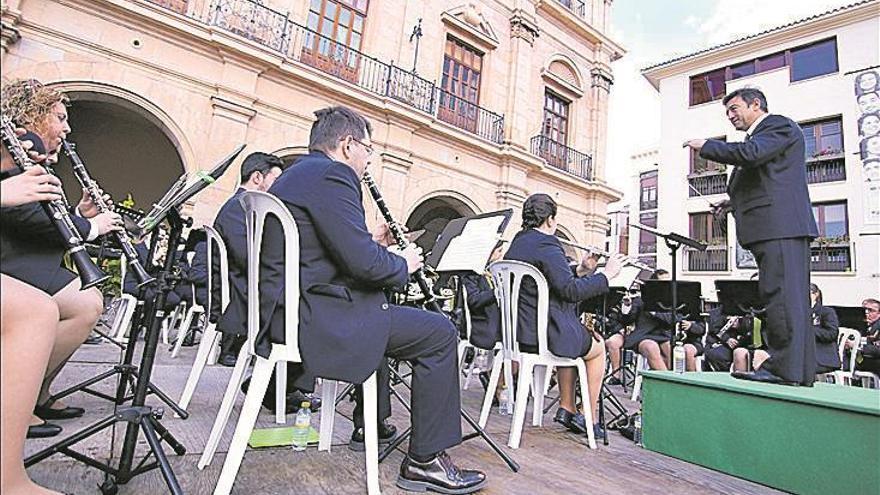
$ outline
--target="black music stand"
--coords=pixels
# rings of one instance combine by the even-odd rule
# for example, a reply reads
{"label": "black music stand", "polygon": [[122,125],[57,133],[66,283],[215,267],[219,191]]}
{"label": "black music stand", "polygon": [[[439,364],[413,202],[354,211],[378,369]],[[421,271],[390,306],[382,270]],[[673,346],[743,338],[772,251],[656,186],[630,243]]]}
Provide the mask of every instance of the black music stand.
{"label": "black music stand", "polygon": [[765,312],[765,304],[762,300],[759,291],[758,281],[754,280],[716,280],[715,285],[721,307],[722,314],[729,316],[748,316],[757,317]]}
{"label": "black music stand", "polygon": [[860,334],[865,335],[867,324],[865,320],[865,312],[864,307],[836,306],[828,306],[835,311],[838,317],[840,327],[848,328],[856,330],[860,332]]}
{"label": "black music stand", "polygon": [[[498,241],[512,217],[512,208],[473,216],[454,219],[449,222],[437,239],[426,260],[426,265],[433,267],[438,274],[459,274],[473,271],[482,273]],[[513,472],[517,472],[520,467],[479,425],[464,409],[460,407],[460,414],[475,432],[462,436],[463,442],[480,436],[509,467]],[[411,426],[390,443],[379,455],[379,462],[383,461],[396,448],[411,435]],[[410,385],[404,381],[394,367],[389,367],[393,379],[410,389]],[[392,391],[401,403],[409,410],[409,406],[392,387]],[[472,220],[476,223],[468,225]]]}
{"label": "black music stand", "polygon": [[[179,187],[180,181],[173,186],[173,195],[169,192],[140,225],[147,232],[155,229],[165,222],[169,225],[167,251],[163,268],[156,278],[156,293],[150,312],[142,311],[140,322],[133,324],[125,357],[131,373],[138,373],[131,405],[117,410],[112,414],[63,440],[26,458],[24,464],[28,467],[59,452],[105,472],[105,477],[100,489],[104,495],[115,495],[118,491],[118,484],[125,484],[136,476],[158,467],[171,493],[175,495],[183,495],[182,489],[160,443],[165,440],[178,456],[186,454],[186,449],[160,422],[164,410],[145,405],[146,396],[150,390],[150,379],[158,344],[167,296],[174,288],[178,277],[175,273],[176,250],[182,243],[182,230],[192,222],[181,217],[179,210],[182,205],[221,176],[244,148],[243,144],[208,173],[200,172],[195,182],[185,187]],[[121,422],[127,425],[118,467],[112,467],[113,445],[108,462],[103,463],[71,449],[73,445]],[[139,368],[132,368],[133,352],[141,324],[146,328],[145,344]],[[134,464],[135,450],[142,429],[150,451],[138,464]],[[117,404],[123,398],[127,384],[121,378],[117,390]],[[154,236],[148,257],[148,264],[154,257],[158,244],[158,236]],[[183,419],[188,415],[178,407],[174,411],[181,411]],[[148,463],[151,455],[156,459]],[[142,287],[140,297],[145,293]]]}
{"label": "black music stand", "polygon": [[[677,310],[675,309],[678,305],[677,256],[678,249],[683,245],[702,251],[706,251],[707,245],[694,239],[672,232],[663,232],[651,227],[639,223],[629,224],[635,228],[649,233],[663,239],[670,250],[671,262],[671,296],[669,300],[674,316]],[[673,361],[672,351],[670,352],[669,361],[669,368],[672,369]],[[675,327],[677,331],[673,333],[673,339],[677,332],[678,325],[676,321]],[[671,338],[670,340],[670,347],[674,346]],[[699,311],[697,311],[696,316],[699,316]]]}
{"label": "black music stand", "polygon": [[684,337],[679,330],[679,323],[682,319],[695,320],[700,317],[701,309],[701,282],[689,281],[663,280],[649,280],[644,283],[641,290],[644,311],[650,311],[662,313],[672,313],[673,330],[670,334],[669,340],[670,348],[670,358],[669,369],[673,370],[672,351],[676,342],[682,341]]}

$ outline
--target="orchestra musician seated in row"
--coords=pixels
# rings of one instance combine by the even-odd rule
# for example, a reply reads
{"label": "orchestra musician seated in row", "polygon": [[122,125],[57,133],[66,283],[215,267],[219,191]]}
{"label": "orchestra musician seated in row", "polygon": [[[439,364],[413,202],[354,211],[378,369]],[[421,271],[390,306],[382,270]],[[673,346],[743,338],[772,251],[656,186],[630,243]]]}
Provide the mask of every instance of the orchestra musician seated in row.
{"label": "orchestra musician seated in row", "polygon": [[[598,400],[605,368],[605,349],[603,337],[590,331],[579,321],[577,303],[609,292],[608,280],[619,273],[623,263],[623,255],[614,255],[608,260],[603,274],[587,275],[595,270],[596,258],[588,252],[574,270],[569,266],[561,243],[555,235],[557,224],[557,204],[548,194],[538,193],[527,198],[522,207],[522,230],[516,234],[504,258],[532,264],[545,276],[549,287],[549,310],[547,326],[548,349],[555,355],[570,358],[583,358],[587,368],[589,396],[589,403],[583,406],[591,408],[594,420],[598,420]],[[584,415],[576,409],[575,389],[577,373],[573,366],[557,369],[561,405],[553,419],[574,432],[582,434],[591,426],[598,439],[605,435],[599,424],[586,425]],[[527,278],[522,282],[518,313],[517,340],[522,351],[537,353],[537,286],[533,279]]]}
{"label": "orchestra musician seated in row", "polygon": [[619,304],[609,310],[606,320],[605,332],[606,336],[606,347],[610,364],[610,370],[611,374],[608,380],[608,385],[622,385],[622,351],[628,328],[635,323],[638,312],[633,310],[633,301],[638,298],[638,290],[631,290],[624,296]]}
{"label": "orchestra musician seated in row", "polygon": [[[624,348],[638,351],[647,361],[651,370],[667,370],[671,351],[670,346],[670,338],[675,330],[675,323],[670,312],[654,312],[645,310],[643,301],[639,298],[633,298],[632,310],[635,314],[635,328],[624,340]],[[683,344],[685,352],[686,363],[685,370],[690,371],[696,371],[696,357],[703,354],[702,336],[706,333],[706,327],[700,322],[683,319],[679,314],[678,318],[680,327],[685,333]],[[666,280],[670,278],[669,272],[663,269],[657,269],[651,278],[657,280]]]}
{"label": "orchestra musician seated in row", "polygon": [[816,343],[817,374],[839,370],[841,366],[838,350],[839,323],[837,315],[833,308],[824,306],[822,302],[822,292],[816,284],[810,283],[811,311],[811,320],[815,335]]}
{"label": "orchestra musician seated in row", "polygon": [[[0,493],[9,494],[60,495],[59,493],[39,486],[30,479],[23,465],[24,444],[34,408],[56,338],[57,327],[59,323],[59,311],[56,303],[47,293],[3,273],[0,277],[0,369],[0,444]],[[39,165],[11,178],[8,173],[15,165],[4,146],[0,168],[0,207],[14,207],[36,202],[61,199],[61,182]],[[0,217],[5,216],[5,210],[0,210]]]}
{"label": "orchestra musician seated in row", "polygon": [[[732,366],[734,371],[749,371],[748,362],[750,355],[754,353],[755,340],[753,336],[754,322],[752,316],[735,316],[727,317],[722,313],[722,309],[718,307],[709,312],[709,330],[706,340],[706,349],[704,357],[704,371],[730,371]],[[766,354],[759,349],[755,361],[762,361]]]}
{"label": "orchestra musician seated in row", "polygon": [[864,344],[860,347],[856,362],[856,370],[861,371],[865,371],[880,375],[880,300],[869,298],[861,302],[865,312],[865,319],[867,327],[863,335]]}
{"label": "orchestra musician seated in row", "polygon": [[[466,303],[470,313],[471,333],[469,342],[478,348],[488,350],[494,349],[495,345],[501,341],[501,319],[500,312],[492,283],[491,276],[488,271],[481,274],[471,272],[461,276],[461,283],[467,294]],[[494,248],[489,260],[490,264],[502,258],[504,241],[499,241]]]}
{"label": "orchestra musician seated in row", "polygon": [[[361,384],[381,367],[386,357],[411,363],[411,415],[412,433],[408,450],[399,470],[397,486],[406,490],[463,494],[477,491],[487,483],[485,473],[458,468],[446,451],[462,441],[457,354],[457,331],[447,316],[417,308],[390,305],[382,288],[403,286],[412,274],[422,267],[421,249],[413,243],[400,250],[386,224],[371,234],[366,225],[361,181],[373,158],[372,127],[368,120],[350,108],[338,106],[318,110],[309,137],[309,153],[282,174],[268,191],[283,202],[296,222],[299,238],[300,290],[299,343],[306,375]],[[280,225],[270,217],[267,221],[261,263],[261,288],[267,297],[260,301],[260,314],[268,316],[268,338],[255,343],[258,353],[267,353],[269,340],[283,343],[284,331],[284,240]],[[380,432],[391,411],[387,380],[378,376]]]}
{"label": "orchestra musician seated in row", "polygon": [[[55,224],[37,202],[3,208],[0,227],[3,233],[0,242],[0,271],[49,294],[57,305],[60,317],[55,335],[55,343],[34,412],[32,433],[41,436],[57,435],[62,428],[39,420],[67,419],[82,416],[85,411],[78,407],[68,407],[58,401],[50,402],[50,385],[74,352],[88,337],[104,308],[103,297],[97,288],[81,290],[79,277],[61,265],[67,247],[59,235]],[[68,100],[66,95],[32,79],[11,81],[3,85],[0,96],[2,113],[40,138],[49,160],[54,163],[62,141],[71,130],[68,120],[66,104]],[[122,229],[123,223],[119,215],[112,212],[100,213],[93,199],[84,191],[82,199],[71,212],[70,218],[84,240],[94,240],[100,235]]]}

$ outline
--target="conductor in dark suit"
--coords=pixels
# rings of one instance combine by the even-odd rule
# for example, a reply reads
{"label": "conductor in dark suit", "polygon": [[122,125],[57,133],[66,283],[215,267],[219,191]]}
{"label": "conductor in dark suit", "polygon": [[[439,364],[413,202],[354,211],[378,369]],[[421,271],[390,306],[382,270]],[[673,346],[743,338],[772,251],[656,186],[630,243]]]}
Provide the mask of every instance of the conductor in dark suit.
{"label": "conductor in dark suit", "polygon": [[789,118],[768,113],[767,101],[762,91],[752,88],[742,88],[732,92],[723,98],[728,119],[737,130],[746,132],[745,142],[729,142],[713,139],[688,140],[684,145],[699,151],[701,157],[717,162],[734,166],[728,186],[729,200],[715,205],[716,212],[733,212],[740,244],[754,253],[759,269],[759,290],[766,309],[767,346],[770,357],[754,372],[734,372],[736,378],[782,384],[812,386],[816,371],[815,337],[810,319],[810,241],[819,234],[812,213],[806,178],[804,135],[799,126]]}
{"label": "conductor in dark suit", "polygon": [[[360,180],[372,160],[371,124],[355,111],[344,107],[330,107],[315,112],[317,119],[310,132],[309,155],[302,158],[276,181],[269,191],[285,203],[294,218],[298,229],[300,274],[299,343],[307,374],[360,384],[379,368],[384,356],[409,361],[413,369],[411,409],[412,435],[408,452],[401,465],[397,485],[403,489],[417,491],[431,490],[446,493],[471,493],[485,486],[485,475],[478,471],[458,469],[445,450],[461,443],[460,407],[456,329],[445,316],[416,308],[389,305],[382,288],[402,286],[422,264],[420,249],[412,244],[402,251],[390,246],[393,240],[386,226],[373,235],[367,230]],[[261,313],[273,319],[268,326],[261,324],[261,331],[277,343],[284,340],[284,282],[279,267],[283,266],[283,241],[278,224],[267,222],[261,266],[261,290],[278,296],[261,301]],[[268,352],[266,339],[257,343],[258,352]],[[379,420],[388,413],[387,406],[380,403]],[[388,395],[379,393],[380,402]]]}

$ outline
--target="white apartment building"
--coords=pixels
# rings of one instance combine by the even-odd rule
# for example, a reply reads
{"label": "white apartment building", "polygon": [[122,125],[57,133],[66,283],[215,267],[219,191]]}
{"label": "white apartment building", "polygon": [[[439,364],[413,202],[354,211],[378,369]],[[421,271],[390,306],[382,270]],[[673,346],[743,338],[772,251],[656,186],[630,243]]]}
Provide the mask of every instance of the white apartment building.
{"label": "white apartment building", "polygon": [[[876,186],[863,171],[859,150],[860,135],[857,126],[861,112],[854,91],[855,76],[867,70],[876,70],[880,60],[880,1],[870,0],[822,13],[776,28],[646,68],[641,72],[659,92],[661,101],[661,141],[656,154],[649,152],[634,156],[634,171],[640,174],[639,191],[632,199],[632,220],[699,239],[710,246],[704,253],[684,248],[679,252],[678,269],[680,279],[701,281],[704,297],[715,302],[714,279],[748,278],[756,272],[753,258],[736,244],[737,234],[732,217],[717,223],[709,212],[709,205],[724,198],[729,171],[722,166],[699,158],[681,145],[686,139],[714,137],[740,142],[745,137],[728,123],[721,100],[727,92],[747,85],[760,88],[767,96],[770,112],[787,116],[801,124],[806,139],[809,191],[821,237],[812,244],[812,280],[823,290],[826,305],[858,305],[863,298],[880,296],[880,227],[877,223]],[[668,248],[650,236],[631,233],[631,252],[667,270],[671,265]]]}

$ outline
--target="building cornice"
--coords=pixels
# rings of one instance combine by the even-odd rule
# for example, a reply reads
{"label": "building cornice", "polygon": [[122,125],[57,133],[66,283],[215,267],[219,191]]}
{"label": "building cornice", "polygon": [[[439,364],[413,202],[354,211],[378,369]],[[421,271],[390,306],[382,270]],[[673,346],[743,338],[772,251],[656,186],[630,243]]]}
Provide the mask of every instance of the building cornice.
{"label": "building cornice", "polygon": [[537,0],[535,3],[536,12],[542,13],[571,30],[577,36],[587,41],[592,44],[597,45],[609,54],[611,61],[619,59],[626,53],[625,49],[602,32],[598,30],[586,21],[575,14],[570,10],[556,0]]}
{"label": "building cornice", "polygon": [[750,58],[765,51],[769,52],[778,51],[782,46],[786,46],[808,37],[814,37],[819,33],[870,19],[877,19],[880,8],[880,2],[869,2],[831,15],[823,16],[797,23],[788,27],[772,30],[762,34],[755,35],[717,47],[708,49],[662,64],[642,70],[642,74],[652,85],[655,89],[659,89],[659,81],[677,75],[703,71],[706,67],[721,66],[736,62],[740,58]]}

